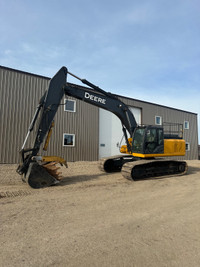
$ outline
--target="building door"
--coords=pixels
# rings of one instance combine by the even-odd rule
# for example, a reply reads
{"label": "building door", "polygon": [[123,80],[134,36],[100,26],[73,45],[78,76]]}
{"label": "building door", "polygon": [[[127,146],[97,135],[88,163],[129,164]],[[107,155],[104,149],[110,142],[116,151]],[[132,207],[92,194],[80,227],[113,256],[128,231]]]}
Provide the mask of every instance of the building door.
{"label": "building door", "polygon": [[[120,142],[122,146],[124,143],[125,145],[125,141],[123,137],[123,141],[122,139],[123,135],[121,122],[117,116],[108,111],[101,109],[99,109],[99,158],[116,155],[120,154],[119,147]],[[141,125],[141,108],[129,107],[132,112],[134,115],[137,123]]]}

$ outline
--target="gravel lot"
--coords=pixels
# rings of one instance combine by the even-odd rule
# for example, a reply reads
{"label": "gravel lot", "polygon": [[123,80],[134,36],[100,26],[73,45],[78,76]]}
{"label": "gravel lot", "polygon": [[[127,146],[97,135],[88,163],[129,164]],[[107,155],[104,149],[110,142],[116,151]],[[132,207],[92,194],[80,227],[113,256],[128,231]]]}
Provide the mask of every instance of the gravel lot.
{"label": "gravel lot", "polygon": [[60,185],[38,190],[30,188],[27,184],[22,183],[21,177],[15,172],[17,165],[0,165],[0,243],[1,247],[0,254],[0,266],[121,266],[182,266],[199,266],[200,260],[200,161],[188,161],[189,169],[187,175],[168,178],[143,180],[132,182],[123,178],[120,173],[106,174],[98,170],[98,162],[81,162],[69,163],[69,169],[62,168],[64,178]]}

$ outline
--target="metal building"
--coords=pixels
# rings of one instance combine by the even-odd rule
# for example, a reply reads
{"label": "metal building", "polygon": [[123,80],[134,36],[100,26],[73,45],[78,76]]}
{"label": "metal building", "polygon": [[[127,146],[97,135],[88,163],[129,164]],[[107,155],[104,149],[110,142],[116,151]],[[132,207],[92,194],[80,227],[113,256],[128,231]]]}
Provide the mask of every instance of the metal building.
{"label": "metal building", "polygon": [[[89,161],[98,160],[99,157],[119,154],[119,150],[118,145],[122,136],[121,124],[118,118],[111,113],[76,99],[70,98],[70,101],[63,100],[55,118],[55,125],[48,150],[48,155],[55,155],[63,157],[68,161]],[[0,163],[18,163],[20,159],[19,153],[33,115],[38,104],[38,102],[48,85],[49,78],[20,71],[0,66],[0,97],[1,101],[0,110],[1,125],[0,132],[0,146],[1,150],[0,157]],[[161,124],[165,122],[181,123],[184,127],[183,137],[186,141],[186,154],[185,159],[198,159],[198,145],[197,114],[164,106],[119,96],[118,97],[128,105],[134,114],[138,124]],[[30,146],[33,141],[33,133],[27,145]]]}

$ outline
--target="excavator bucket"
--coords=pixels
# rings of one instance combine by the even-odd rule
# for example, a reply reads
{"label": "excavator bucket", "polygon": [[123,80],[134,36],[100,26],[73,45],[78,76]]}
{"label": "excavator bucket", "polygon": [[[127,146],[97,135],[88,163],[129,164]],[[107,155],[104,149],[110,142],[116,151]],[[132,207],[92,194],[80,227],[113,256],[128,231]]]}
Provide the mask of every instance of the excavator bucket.
{"label": "excavator bucket", "polygon": [[61,174],[61,172],[58,172],[59,167],[56,166],[56,162],[45,163],[45,164],[40,165],[39,163],[35,162],[31,162],[29,166],[28,170],[25,176],[24,181],[28,183],[31,187],[37,189],[47,187],[58,184],[62,177]]}

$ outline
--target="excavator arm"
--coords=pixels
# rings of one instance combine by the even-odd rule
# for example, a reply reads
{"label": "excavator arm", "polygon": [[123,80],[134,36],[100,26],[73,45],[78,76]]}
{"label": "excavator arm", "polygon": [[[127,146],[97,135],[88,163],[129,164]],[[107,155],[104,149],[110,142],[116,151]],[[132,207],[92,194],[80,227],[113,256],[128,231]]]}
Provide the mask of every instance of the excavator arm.
{"label": "excavator arm", "polygon": [[83,83],[90,87],[90,88],[83,87],[73,84],[66,83],[65,87],[64,88],[65,94],[76,98],[84,101],[88,103],[109,111],[116,115],[121,121],[122,125],[126,128],[130,135],[132,136],[134,130],[137,126],[136,120],[126,104],[119,100],[114,94],[107,92],[88,81],[84,79],[82,79],[69,72],[67,73],[71,75],[72,75]]}
{"label": "excavator arm", "polygon": [[93,90],[81,87],[77,85],[69,84],[67,83],[64,88],[65,94],[66,95],[74,97],[83,101],[90,104],[94,105],[98,107],[109,111],[116,115],[121,121],[123,126],[126,128],[131,136],[136,126],[136,123],[134,118],[131,112],[126,105],[122,102],[116,97],[111,94],[109,95],[100,94],[95,90]]}
{"label": "excavator arm", "polygon": [[[48,88],[45,92],[40,101],[33,118],[23,145],[21,151],[22,163],[17,167],[17,172],[25,177],[23,180],[28,181],[29,185],[35,188],[39,188],[49,186],[58,183],[58,177],[55,178],[56,170],[55,166],[50,163],[46,160],[49,163],[41,165],[38,162],[41,158],[38,153],[43,142],[48,132],[51,132],[52,122],[64,95],[71,96],[98,107],[109,111],[116,115],[121,120],[122,128],[125,138],[128,150],[131,152],[131,148],[128,141],[127,130],[131,137],[137,125],[134,116],[126,104],[125,104],[114,95],[105,91],[97,86],[84,79],[81,79],[68,71],[66,67],[62,67],[50,81]],[[33,129],[37,120],[38,122],[38,126],[34,143],[32,148],[25,148],[26,142],[30,133]],[[67,74],[71,75],[89,87],[85,87],[74,84],[67,83]],[[60,158],[56,161],[58,162],[66,164],[64,160]]]}

